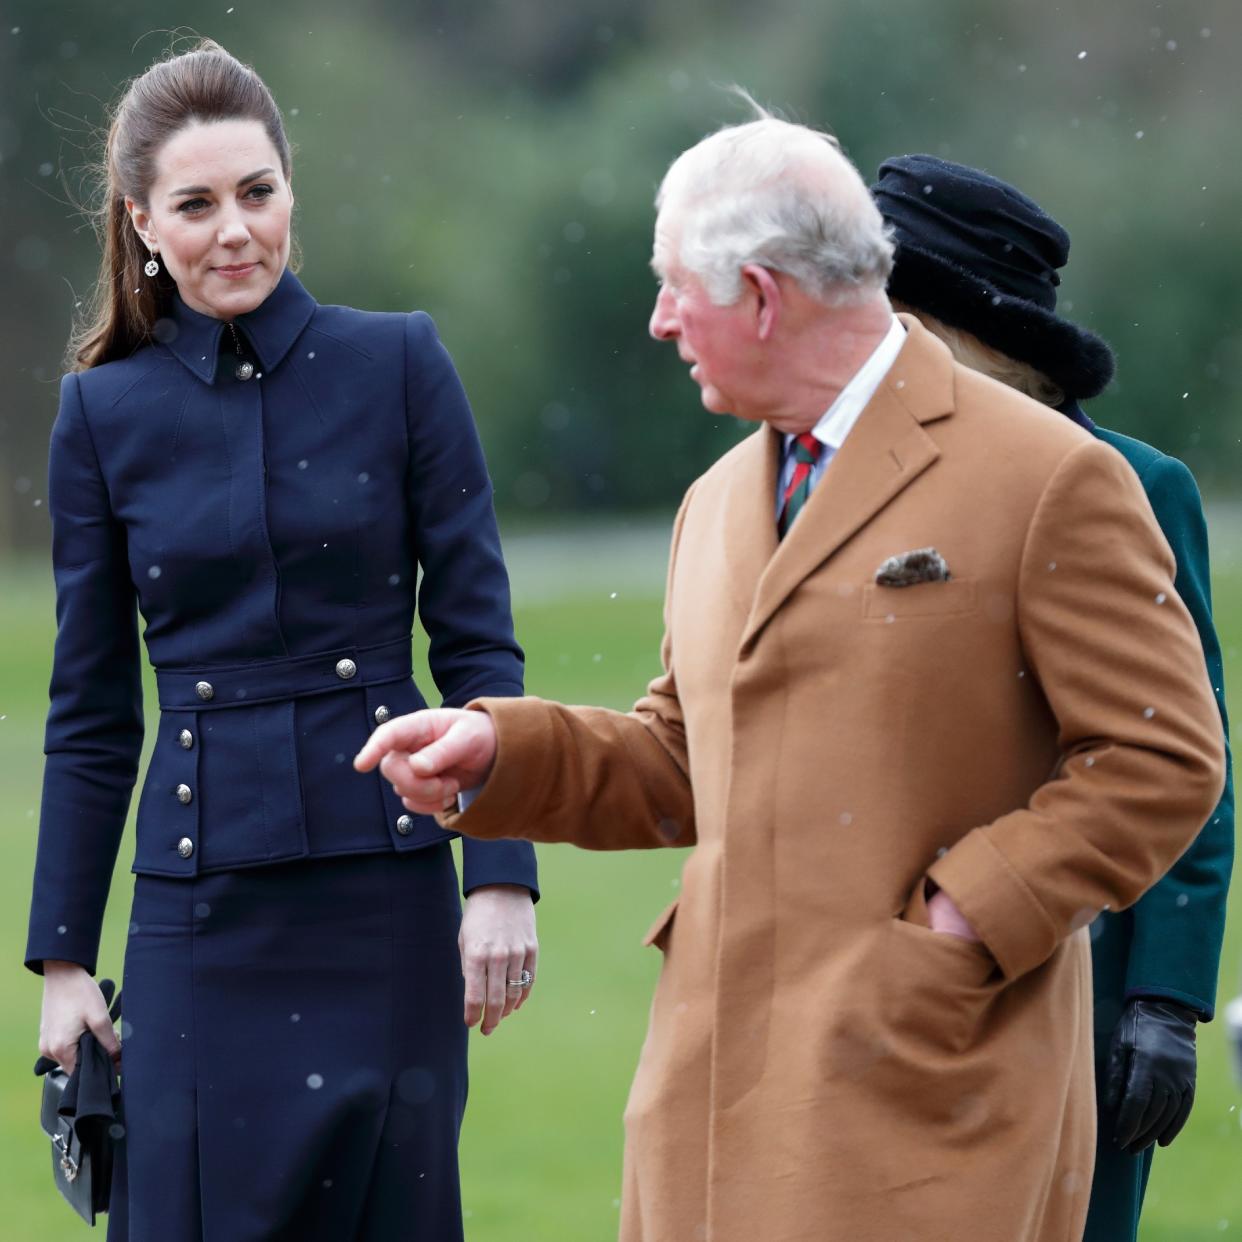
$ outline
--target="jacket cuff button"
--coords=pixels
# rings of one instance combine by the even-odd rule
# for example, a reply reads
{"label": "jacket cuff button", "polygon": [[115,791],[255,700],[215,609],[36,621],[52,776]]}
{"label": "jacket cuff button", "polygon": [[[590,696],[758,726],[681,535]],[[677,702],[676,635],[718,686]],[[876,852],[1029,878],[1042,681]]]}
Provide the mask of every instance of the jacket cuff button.
{"label": "jacket cuff button", "polygon": [[412,833],[415,825],[413,817],[407,814],[404,814],[396,820],[396,828],[398,833],[403,836],[407,836]]}
{"label": "jacket cuff button", "polygon": [[336,673],[341,679],[346,680],[353,678],[357,671],[357,667],[354,661],[347,659],[342,659],[336,664],[335,669]]}
{"label": "jacket cuff button", "polygon": [[194,849],[194,843],[189,837],[182,837],[177,844],[177,853],[183,859],[188,859],[193,855]]}
{"label": "jacket cuff button", "polygon": [[375,709],[374,716],[376,724],[382,724],[388,721],[391,717],[390,709],[384,705],[380,705]]}
{"label": "jacket cuff button", "polygon": [[214,697],[214,689],[210,682],[204,681],[199,681],[195,687],[195,692],[200,700],[207,701]]}

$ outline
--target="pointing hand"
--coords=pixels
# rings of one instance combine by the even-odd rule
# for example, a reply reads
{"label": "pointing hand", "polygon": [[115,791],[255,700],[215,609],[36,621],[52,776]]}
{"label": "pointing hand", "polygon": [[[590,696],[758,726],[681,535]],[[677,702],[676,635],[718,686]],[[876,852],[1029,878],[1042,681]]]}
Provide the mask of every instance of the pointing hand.
{"label": "pointing hand", "polygon": [[408,810],[432,815],[451,806],[459,791],[482,785],[490,772],[496,755],[496,732],[490,717],[484,712],[453,709],[428,709],[395,718],[377,728],[354,760],[354,767],[362,773],[378,766],[382,776],[390,782]]}

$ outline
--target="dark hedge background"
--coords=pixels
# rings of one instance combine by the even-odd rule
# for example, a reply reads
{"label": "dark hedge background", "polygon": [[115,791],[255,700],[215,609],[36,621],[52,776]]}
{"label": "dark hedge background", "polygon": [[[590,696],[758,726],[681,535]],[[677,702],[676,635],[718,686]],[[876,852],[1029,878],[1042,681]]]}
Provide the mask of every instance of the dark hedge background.
{"label": "dark hedge background", "polygon": [[1229,495],[1241,465],[1242,352],[1238,54],[1242,44],[1242,8],[1233,0],[1138,0],[1042,5],[1001,0],[771,0],[764,6],[738,0],[578,0],[573,4],[483,0],[357,0],[350,4],[309,3],[4,0],[0,39],[0,549],[43,545],[45,452],[69,317],[96,272],[93,233],[73,206],[108,103],[123,82],[192,30],[215,37],[256,66],[276,92],[298,148],[294,179],[305,282],[319,299],[375,308],[427,308],[436,318],[474,401],[506,519],[667,507],[741,429],[706,415],[672,350],[655,347],[644,331],[654,288],[648,269],[654,187],[671,158],[706,131],[744,113],[719,87],[735,80],[795,118],[833,128],[868,177],[887,154],[923,149],[984,166],[1030,191],[1072,231],[1075,251],[1061,292],[1064,309],[1112,341],[1121,360],[1118,382],[1091,410],[1097,418],[1186,458],[1212,496]]}

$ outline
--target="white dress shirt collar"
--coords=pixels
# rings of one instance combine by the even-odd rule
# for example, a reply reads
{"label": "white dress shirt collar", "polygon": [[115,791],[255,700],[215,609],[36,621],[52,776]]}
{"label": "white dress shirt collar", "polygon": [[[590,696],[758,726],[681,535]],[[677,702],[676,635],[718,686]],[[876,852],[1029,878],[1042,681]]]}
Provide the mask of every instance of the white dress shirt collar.
{"label": "white dress shirt collar", "polygon": [[[907,331],[894,315],[885,337],[837,396],[833,403],[811,430],[812,434],[834,454],[840,449],[853,426],[891,368],[905,341]],[[793,436],[785,435],[786,451]]]}

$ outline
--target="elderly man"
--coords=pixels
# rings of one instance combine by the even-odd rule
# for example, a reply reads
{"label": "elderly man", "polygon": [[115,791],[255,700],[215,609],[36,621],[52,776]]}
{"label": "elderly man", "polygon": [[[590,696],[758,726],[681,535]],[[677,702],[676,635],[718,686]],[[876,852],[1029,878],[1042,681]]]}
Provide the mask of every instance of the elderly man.
{"label": "elderly man", "polygon": [[828,137],[767,116],[707,137],[671,166],[657,199],[653,336],[676,344],[707,406],[761,425],[690,487],[675,523],[665,610],[664,672],[630,714],[524,699],[407,716],[377,728],[355,763],[380,768],[413,810],[443,809],[463,790],[478,796],[443,819],[467,835],[568,841],[597,850],[692,844],[678,899],[651,929],[665,962],[629,1103],[621,1239],[636,1242],[1065,1242],[1082,1231],[1095,1149],[1088,925],[1101,909],[1131,904],[1191,841],[1222,789],[1221,730],[1194,627],[1173,588],[1173,563],[1135,477],[1120,456],[1059,415],[963,367],[913,318],[894,319],[884,292],[892,248],[860,176]]}

